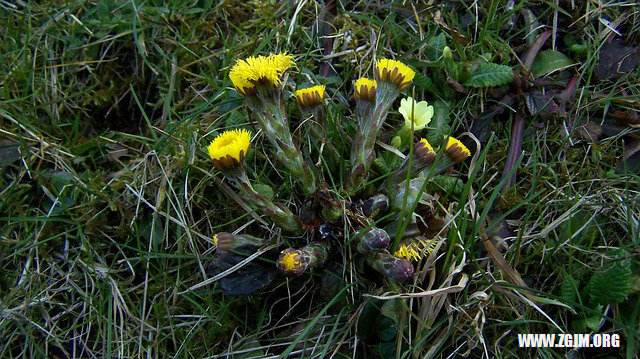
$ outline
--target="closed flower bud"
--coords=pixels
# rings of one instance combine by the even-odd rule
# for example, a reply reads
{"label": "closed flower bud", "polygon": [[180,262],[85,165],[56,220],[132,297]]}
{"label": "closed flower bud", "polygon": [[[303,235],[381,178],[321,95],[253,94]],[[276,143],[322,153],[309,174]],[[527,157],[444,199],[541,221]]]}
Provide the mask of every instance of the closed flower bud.
{"label": "closed flower bud", "polygon": [[396,257],[387,253],[376,253],[368,259],[370,265],[379,272],[385,275],[396,282],[403,283],[410,281],[414,273],[414,265],[408,260]]}
{"label": "closed flower bud", "polygon": [[317,106],[321,104],[325,96],[325,85],[317,85],[312,87],[298,90],[295,93],[297,101],[301,108],[308,108]]}
{"label": "closed flower bud", "polygon": [[366,200],[362,206],[362,211],[364,215],[371,218],[375,218],[384,213],[388,210],[389,206],[389,198],[383,194],[379,193]]}
{"label": "closed flower bud", "polygon": [[392,146],[400,150],[402,150],[402,139],[400,136],[396,136],[392,139],[391,144]]}
{"label": "closed flower bud", "polygon": [[373,102],[375,101],[376,95],[377,82],[368,78],[362,77],[355,81],[354,88],[354,97],[358,100],[363,100]]}
{"label": "closed flower bud", "polygon": [[466,158],[470,156],[470,150],[463,144],[459,140],[452,137],[448,137],[445,147],[445,154],[455,163],[459,163],[463,162]]}
{"label": "closed flower bud", "polygon": [[436,154],[429,142],[423,137],[414,147],[414,151],[418,158],[420,162],[424,165],[429,165],[434,162],[436,158]]}
{"label": "closed flower bud", "polygon": [[365,254],[373,252],[377,252],[383,250],[388,247],[390,242],[390,238],[387,232],[382,229],[376,228],[370,228],[363,236],[359,242],[357,248],[358,252]]}
{"label": "closed flower bud", "polygon": [[216,245],[216,249],[219,254],[224,254],[235,250],[241,248],[252,247],[256,249],[264,243],[263,239],[248,235],[233,234],[225,232],[220,232],[213,237],[214,244]]}
{"label": "closed flower bud", "polygon": [[453,57],[451,49],[447,46],[445,46],[443,50],[443,58],[446,60],[444,61],[453,62]]}

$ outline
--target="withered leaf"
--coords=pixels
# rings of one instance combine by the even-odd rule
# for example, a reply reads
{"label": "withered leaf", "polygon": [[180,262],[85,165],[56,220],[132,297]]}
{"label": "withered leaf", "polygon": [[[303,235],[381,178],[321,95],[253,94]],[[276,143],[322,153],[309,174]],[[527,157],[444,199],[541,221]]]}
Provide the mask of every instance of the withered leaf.
{"label": "withered leaf", "polygon": [[602,80],[612,77],[617,78],[621,77],[637,68],[640,63],[640,51],[637,47],[625,46],[624,45],[621,39],[615,39],[612,41],[604,44],[600,50],[600,55],[596,65],[595,72],[596,77]]}

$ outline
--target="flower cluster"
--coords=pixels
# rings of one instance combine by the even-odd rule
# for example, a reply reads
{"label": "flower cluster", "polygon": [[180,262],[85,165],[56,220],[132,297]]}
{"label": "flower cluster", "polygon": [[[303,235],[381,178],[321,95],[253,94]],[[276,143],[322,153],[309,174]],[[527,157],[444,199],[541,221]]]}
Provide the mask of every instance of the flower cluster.
{"label": "flower cluster", "polygon": [[[246,106],[259,132],[268,142],[269,156],[282,165],[277,171],[286,171],[303,195],[294,199],[300,209],[295,213],[287,206],[275,202],[254,189],[247,174],[245,160],[251,149],[251,133],[244,129],[229,130],[218,135],[209,144],[207,151],[213,163],[245,203],[259,210],[286,233],[302,243],[282,250],[276,261],[277,268],[284,274],[297,275],[319,268],[332,258],[331,254],[341,247],[352,243],[369,267],[399,283],[410,281],[414,272],[414,263],[433,251],[433,240],[423,237],[415,218],[425,216],[425,207],[432,216],[434,206],[424,206],[434,199],[424,191],[424,184],[434,175],[464,161],[472,153],[461,141],[449,136],[432,145],[426,138],[414,138],[417,132],[427,130],[435,111],[434,106],[410,97],[402,98],[397,109],[404,120],[403,124],[392,137],[391,143],[400,151],[410,150],[403,158],[376,155],[376,145],[380,139],[379,133],[400,93],[410,87],[416,72],[400,61],[382,58],[376,62],[373,79],[365,77],[354,80],[353,88],[355,132],[351,144],[334,146],[335,136],[331,136],[331,127],[341,134],[345,131],[342,123],[351,119],[327,115],[331,107],[328,93],[335,94],[334,90],[319,84],[305,87],[289,92],[287,72],[296,67],[293,56],[286,54],[268,54],[240,60],[231,68],[229,75],[234,87],[245,99]],[[218,253],[222,257],[234,254],[240,248],[250,252],[273,242],[246,234],[233,234],[222,232],[212,237]],[[346,180],[335,193],[328,191],[322,166],[312,164],[323,159],[328,172],[342,173],[346,152],[350,152]],[[299,106],[301,131],[291,132],[284,100],[290,95]],[[388,170],[377,170],[386,178],[373,185],[369,181],[373,162],[386,161]],[[410,219],[409,230],[399,224],[406,218]],[[363,193],[377,193],[372,196],[362,197]],[[334,124],[326,119],[336,119]]]}

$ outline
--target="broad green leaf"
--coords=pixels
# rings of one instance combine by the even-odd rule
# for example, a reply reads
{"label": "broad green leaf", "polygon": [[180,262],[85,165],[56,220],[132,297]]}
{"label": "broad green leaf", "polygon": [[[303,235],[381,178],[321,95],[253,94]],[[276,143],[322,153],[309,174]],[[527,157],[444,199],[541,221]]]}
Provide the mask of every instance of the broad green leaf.
{"label": "broad green leaf", "polygon": [[455,196],[460,196],[464,189],[464,182],[460,178],[444,175],[437,175],[432,177],[431,182],[435,185],[433,189],[442,190],[449,192]]}
{"label": "broad green leaf", "polygon": [[394,323],[393,319],[386,317],[380,317],[376,324],[376,329],[378,334],[378,338],[383,341],[390,341],[396,336],[397,332],[396,324]]}
{"label": "broad green leaf", "polygon": [[632,273],[629,263],[622,264],[617,263],[604,270],[594,273],[590,281],[590,295],[593,302],[598,304],[605,305],[614,302],[621,302],[626,298],[630,291],[632,279]]}
{"label": "broad green leaf", "polygon": [[382,305],[381,312],[383,316],[390,318],[397,324],[400,320],[404,309],[402,305],[402,299],[397,298],[395,299],[388,300]]}
{"label": "broad green leaf", "polygon": [[270,200],[274,199],[274,193],[273,189],[269,185],[262,183],[256,183],[252,184],[252,186],[255,190],[257,192],[261,194]]}
{"label": "broad green leaf", "polygon": [[561,70],[573,65],[574,63],[572,60],[562,53],[558,51],[554,50],[546,50],[539,53],[533,63],[531,69],[532,73],[536,78],[548,75],[556,71]]}
{"label": "broad green leaf", "polygon": [[430,123],[428,124],[427,139],[431,145],[435,148],[438,146],[446,134],[448,134],[450,128],[449,125],[449,107],[445,102],[441,101],[436,101],[433,103],[434,109],[434,115]]}
{"label": "broad green leaf", "polygon": [[357,332],[358,336],[364,340],[372,340],[376,337],[377,323],[378,319],[380,316],[380,309],[383,304],[381,300],[373,299],[369,299],[364,305],[363,309],[360,313],[357,324]]}
{"label": "broad green leaf", "polygon": [[567,273],[564,277],[561,287],[561,296],[564,302],[569,304],[577,302],[578,297],[578,293],[579,281],[575,279],[569,274]]}
{"label": "broad green leaf", "polygon": [[427,46],[426,54],[429,61],[436,61],[442,54],[443,49],[446,45],[446,38],[443,32],[438,35],[433,37],[429,42]]}
{"label": "broad green leaf", "polygon": [[474,64],[469,67],[469,78],[464,83],[464,85],[478,88],[481,87],[488,87],[501,86],[512,82],[514,78],[512,69],[509,66],[492,63],[481,63],[479,64]]}

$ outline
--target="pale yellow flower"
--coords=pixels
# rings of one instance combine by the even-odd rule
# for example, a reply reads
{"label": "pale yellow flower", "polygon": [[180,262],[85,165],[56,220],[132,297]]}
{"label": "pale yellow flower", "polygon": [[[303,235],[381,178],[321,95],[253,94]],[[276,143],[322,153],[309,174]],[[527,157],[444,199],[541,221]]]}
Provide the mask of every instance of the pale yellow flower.
{"label": "pale yellow flower", "polygon": [[424,129],[430,122],[434,114],[434,108],[425,101],[416,102],[411,96],[401,100],[398,110],[403,116],[405,121],[404,128],[410,130],[413,122],[414,131],[418,131]]}

